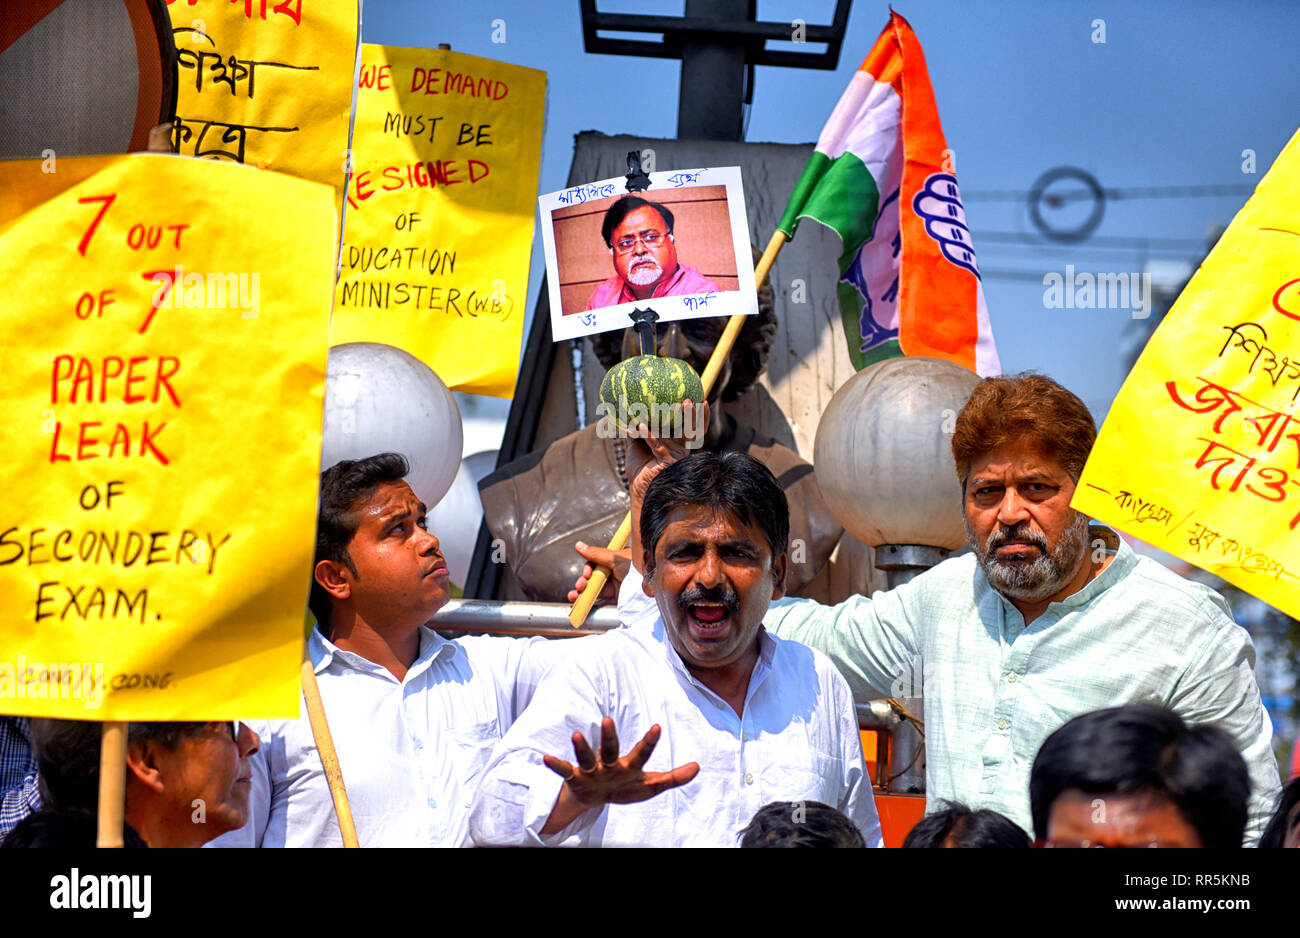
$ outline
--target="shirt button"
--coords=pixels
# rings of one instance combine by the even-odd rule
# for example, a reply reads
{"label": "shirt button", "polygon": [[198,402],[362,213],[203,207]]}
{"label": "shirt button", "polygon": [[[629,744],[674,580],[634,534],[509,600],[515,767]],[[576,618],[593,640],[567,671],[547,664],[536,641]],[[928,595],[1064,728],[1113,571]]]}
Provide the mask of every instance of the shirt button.
{"label": "shirt button", "polygon": [[437,809],[437,802],[435,798],[431,797],[428,800],[428,807],[432,809]]}
{"label": "shirt button", "polygon": [[744,777],[744,781],[746,785],[752,785],[754,780],[752,773],[746,773]]}
{"label": "shirt button", "polygon": [[421,750],[424,744],[422,740],[417,738],[412,742],[414,742],[414,746],[417,750]]}
{"label": "shirt button", "polygon": [[1018,674],[1014,673],[1009,674],[1007,679],[1009,683],[1015,683],[1018,679]]}
{"label": "shirt button", "polygon": [[1005,730],[1008,725],[1008,721],[1005,719],[999,719],[998,724],[998,728],[1001,730]]}

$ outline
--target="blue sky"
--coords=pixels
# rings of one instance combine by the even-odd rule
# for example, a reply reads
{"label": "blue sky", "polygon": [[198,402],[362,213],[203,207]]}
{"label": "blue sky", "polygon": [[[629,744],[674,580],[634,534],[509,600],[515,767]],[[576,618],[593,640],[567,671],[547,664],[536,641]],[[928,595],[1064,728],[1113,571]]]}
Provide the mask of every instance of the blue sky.
{"label": "blue sky", "polygon": [[[1034,368],[1061,380],[1102,417],[1126,374],[1122,340],[1133,319],[1127,310],[1045,309],[1042,276],[1052,271],[1138,272],[1144,260],[1136,241],[1148,238],[1147,258],[1193,262],[1210,227],[1229,223],[1247,195],[1108,201],[1096,241],[1064,250],[1008,243],[1007,235],[1032,231],[1024,201],[977,199],[980,192],[1025,191],[1041,173],[1060,164],[1081,167],[1109,188],[1254,185],[1300,123],[1295,41],[1300,32],[1300,4],[1286,0],[1146,0],[1142,3],[1053,0],[895,0],[921,40],[985,278],[986,295],[1004,371]],[[480,0],[460,4],[422,0],[365,0],[364,41],[427,48],[446,41],[455,50],[546,70],[549,93],[539,192],[558,190],[567,176],[574,134],[586,129],[671,138],[675,133],[680,64],[673,60],[590,55],[583,52],[578,0]],[[855,0],[838,68],[835,72],[759,67],[746,140],[812,143],[851,75],[889,18],[887,2]],[[760,20],[829,23],[834,0],[759,0]],[[601,10],[681,14],[682,0],[599,0]],[[1242,173],[1243,150],[1255,151],[1256,174]],[[1077,222],[1083,206],[1059,210],[1061,224]],[[505,21],[505,43],[492,43],[493,20]],[[534,306],[541,272],[534,268],[528,310]],[[1097,20],[1104,20],[1105,42],[1097,42]]]}

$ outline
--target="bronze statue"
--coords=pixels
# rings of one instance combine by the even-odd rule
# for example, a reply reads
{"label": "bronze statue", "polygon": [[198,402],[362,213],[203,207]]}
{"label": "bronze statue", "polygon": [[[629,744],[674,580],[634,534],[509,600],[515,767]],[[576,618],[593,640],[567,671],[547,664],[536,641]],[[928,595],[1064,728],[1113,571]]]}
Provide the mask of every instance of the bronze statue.
{"label": "bronze statue", "polygon": [[[598,421],[494,471],[480,482],[481,497],[490,533],[504,545],[504,558],[524,593],[537,601],[565,602],[585,563],[575,550],[577,540],[604,547],[628,510],[627,438],[599,436]],[[733,401],[755,384],[766,364],[777,329],[770,284],[759,293],[759,314],[748,317],[710,395],[710,422],[704,446],[746,452],[763,462],[773,472],[789,499],[791,555],[786,590],[795,595],[819,573],[843,533],[823,500],[810,465],[788,447],[757,434],[753,427],[739,425],[722,404]],[[657,324],[658,354],[680,358],[702,373],[727,321],[725,316]],[[605,369],[641,351],[634,329],[591,336],[594,352]]]}

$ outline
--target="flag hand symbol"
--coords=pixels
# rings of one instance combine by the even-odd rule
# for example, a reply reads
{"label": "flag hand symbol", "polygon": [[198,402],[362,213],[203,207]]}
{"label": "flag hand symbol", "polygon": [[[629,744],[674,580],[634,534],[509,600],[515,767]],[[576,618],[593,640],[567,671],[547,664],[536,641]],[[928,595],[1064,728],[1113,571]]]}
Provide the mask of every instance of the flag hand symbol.
{"label": "flag hand symbol", "polygon": [[980,277],[969,231],[955,176],[948,173],[936,173],[930,175],[913,200],[913,210],[924,221],[927,234],[936,241],[945,258],[955,265],[968,270],[978,278]]}

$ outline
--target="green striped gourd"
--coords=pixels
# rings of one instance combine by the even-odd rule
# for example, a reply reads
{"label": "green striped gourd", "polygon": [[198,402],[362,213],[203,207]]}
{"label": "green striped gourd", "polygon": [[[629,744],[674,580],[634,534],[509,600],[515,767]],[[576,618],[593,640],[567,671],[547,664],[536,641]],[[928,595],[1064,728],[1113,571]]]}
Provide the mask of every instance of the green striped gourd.
{"label": "green striped gourd", "polygon": [[626,433],[628,427],[644,421],[656,435],[667,436],[680,435],[680,409],[672,407],[688,399],[696,404],[705,400],[701,378],[688,363],[679,359],[652,355],[640,355],[620,362],[608,370],[602,381],[599,394],[603,412],[620,435]]}

